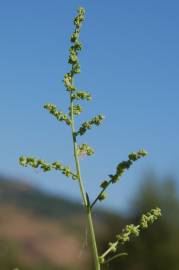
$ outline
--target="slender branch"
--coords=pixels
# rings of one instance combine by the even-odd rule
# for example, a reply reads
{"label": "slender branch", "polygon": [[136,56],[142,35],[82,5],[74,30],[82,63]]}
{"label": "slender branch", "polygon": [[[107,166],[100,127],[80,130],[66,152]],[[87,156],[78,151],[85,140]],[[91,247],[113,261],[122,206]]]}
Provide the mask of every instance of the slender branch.
{"label": "slender branch", "polygon": [[100,257],[101,258],[105,258],[109,253],[114,251],[115,248],[116,250],[118,243],[118,241],[117,241],[113,243],[112,244]]}
{"label": "slender branch", "polygon": [[96,199],[92,202],[90,208],[91,206],[91,210],[93,208],[96,203],[100,198],[101,196],[107,188],[112,182],[112,181],[111,179],[108,183],[108,185],[104,187],[103,188],[99,194],[97,195]]}
{"label": "slender branch", "polygon": [[126,256],[129,254],[127,253],[117,253],[119,254],[115,255],[104,262],[104,264],[106,264],[112,261],[113,260],[118,258],[122,256]]}

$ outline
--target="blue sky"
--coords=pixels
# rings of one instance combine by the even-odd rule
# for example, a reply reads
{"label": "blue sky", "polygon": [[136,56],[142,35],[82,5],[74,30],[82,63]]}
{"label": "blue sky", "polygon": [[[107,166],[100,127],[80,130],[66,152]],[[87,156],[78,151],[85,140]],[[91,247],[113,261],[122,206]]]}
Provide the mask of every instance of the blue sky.
{"label": "blue sky", "polygon": [[62,1],[26,1],[22,0],[10,1],[1,1],[0,20],[0,32],[1,36],[0,49],[0,98],[1,102],[0,111],[1,134],[0,145],[0,173],[28,181],[46,190],[72,198],[80,198],[77,184],[54,172],[45,174],[28,169],[21,168],[18,164],[18,157],[23,154],[35,156],[50,161],[59,160],[67,164],[72,164],[71,152],[72,148],[68,129],[62,124],[57,122],[43,108],[43,104],[47,102],[55,103],[60,108],[65,110],[68,106],[67,97],[62,81],[64,74],[70,69],[67,63],[68,51],[70,45],[69,38],[73,30],[72,20],[76,13],[76,9],[80,6],[86,7],[86,20],[82,29],[81,40],[85,46],[80,56],[81,68],[82,72],[76,80],[78,87],[92,93],[93,101],[84,105],[84,114],[78,122],[103,112],[106,117],[104,124],[99,128],[95,128],[82,138],[80,142],[86,142],[95,148],[95,156],[90,158],[82,158],[81,163],[86,185],[93,198],[99,190],[99,184],[109,173],[113,173],[117,164],[122,160],[126,159],[129,152],[144,148],[149,151],[149,156],[142,160],[138,161],[122,179],[120,183],[110,189],[109,198],[103,205],[122,210],[127,209],[142,180],[142,175],[149,170],[154,170],[161,177],[172,174],[177,180],[179,176],[179,105],[179,16],[179,1],[154,0],[146,1],[93,1],[68,0]]}

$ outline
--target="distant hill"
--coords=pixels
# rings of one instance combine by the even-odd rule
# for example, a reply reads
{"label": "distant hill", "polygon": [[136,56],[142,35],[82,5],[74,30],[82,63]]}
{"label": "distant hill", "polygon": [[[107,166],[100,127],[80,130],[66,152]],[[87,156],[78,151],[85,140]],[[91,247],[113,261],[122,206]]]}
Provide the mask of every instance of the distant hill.
{"label": "distant hill", "polygon": [[[24,183],[3,177],[0,177],[0,270],[13,270],[17,268],[21,270],[92,270],[93,269],[85,214],[81,205],[75,201],[69,201],[56,196],[49,195]],[[160,182],[152,177],[143,185],[134,201],[130,217],[125,218],[111,212],[98,210],[93,213],[98,245],[100,252],[104,251],[107,246],[109,241],[114,241],[116,233],[120,233],[125,224],[133,223],[138,224],[141,214],[156,206],[161,207],[163,215],[161,219],[148,230],[140,233],[140,237],[127,244],[120,248],[120,251],[127,251],[129,255],[116,260],[110,265],[110,270],[116,270],[120,269],[127,270],[179,270],[179,258],[178,254],[179,246],[179,199],[176,190],[175,182],[170,179],[166,181]],[[109,268],[104,266],[104,270]]]}
{"label": "distant hill", "polygon": [[[61,267],[60,269],[69,270],[71,265],[73,265],[73,270],[78,269],[84,269],[84,264],[90,266],[89,240],[87,240],[87,231],[84,210],[80,204],[76,202],[66,200],[63,198],[52,196],[32,187],[28,184],[13,180],[10,180],[4,177],[0,177],[0,242],[1,246],[0,251],[0,269],[7,270],[12,269],[16,267],[27,270],[42,270],[52,270]],[[98,231],[99,240],[105,236],[109,228],[105,225],[109,215],[113,215],[104,211],[98,211],[95,215],[96,230]],[[1,257],[1,249],[3,255]],[[12,265],[10,263],[12,259]]]}
{"label": "distant hill", "polygon": [[80,236],[81,226],[84,227],[83,209],[78,203],[70,202],[66,200],[48,195],[26,184],[16,181],[11,181],[2,177],[0,179],[0,269],[7,270],[16,268],[29,270],[42,269],[61,269],[68,269],[74,262],[74,269],[81,269],[80,267],[88,257],[88,251],[85,251],[85,255],[81,258],[79,257],[82,247]]}
{"label": "distant hill", "polygon": [[82,214],[83,212],[83,208],[79,203],[55,196],[45,193],[33,187],[28,184],[18,181],[11,180],[4,177],[0,177],[0,204],[4,204],[8,203],[13,204],[17,206],[31,211],[35,214],[52,218],[66,217],[71,216],[77,213]]}

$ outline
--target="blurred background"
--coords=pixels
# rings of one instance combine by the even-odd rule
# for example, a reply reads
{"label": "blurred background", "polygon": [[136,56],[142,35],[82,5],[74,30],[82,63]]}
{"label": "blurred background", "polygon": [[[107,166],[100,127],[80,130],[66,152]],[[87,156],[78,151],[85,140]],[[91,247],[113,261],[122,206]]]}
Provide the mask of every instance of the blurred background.
{"label": "blurred background", "polygon": [[94,216],[99,248],[102,253],[109,241],[114,239],[116,234],[128,223],[138,223],[141,214],[156,206],[162,208],[163,217],[147,231],[123,248],[130,254],[115,261],[110,265],[110,269],[163,269],[179,270],[179,164],[179,108],[178,104],[179,96],[179,32],[179,4],[177,0],[169,1],[111,1],[94,0],[38,1],[7,0],[1,2],[0,19],[0,32],[1,36],[0,51],[0,122],[1,126],[0,139],[0,268],[4,270],[23,269],[29,270],[84,269],[93,269],[90,254],[90,246],[85,218],[77,184],[55,172],[48,173],[20,167],[18,161],[19,155],[33,156],[51,162],[58,160],[73,168],[72,146],[68,129],[51,117],[43,108],[44,102],[54,103],[64,111],[68,108],[68,100],[62,82],[63,76],[70,68],[67,63],[68,51],[70,45],[69,38],[73,30],[72,21],[79,6],[86,7],[86,20],[82,28],[81,37],[84,48],[80,54],[81,73],[76,79],[76,85],[81,89],[91,92],[93,98],[92,102],[84,105],[84,114],[77,119],[77,124],[99,113],[103,113],[106,117],[103,125],[98,129],[90,130],[84,137],[80,138],[81,143],[89,143],[95,150],[94,157],[81,159],[82,170],[85,180],[85,185],[92,199],[99,193],[99,185],[109,174],[114,172],[117,164],[127,158],[128,153],[144,148],[149,152],[149,156],[135,163],[119,182],[108,191],[108,199],[98,204]]}

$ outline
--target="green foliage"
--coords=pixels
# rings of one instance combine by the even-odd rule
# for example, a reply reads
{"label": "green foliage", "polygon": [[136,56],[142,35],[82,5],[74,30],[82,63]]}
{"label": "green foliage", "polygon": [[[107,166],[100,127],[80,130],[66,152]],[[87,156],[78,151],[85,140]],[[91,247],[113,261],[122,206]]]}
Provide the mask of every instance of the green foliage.
{"label": "green foliage", "polygon": [[132,235],[139,236],[139,229],[145,229],[156,220],[161,214],[159,207],[154,209],[142,216],[140,225],[136,226],[132,224],[127,226],[123,229],[122,234],[116,236],[117,241],[113,242],[109,242],[109,247],[100,257],[98,251],[92,216],[92,209],[97,202],[98,201],[103,201],[106,197],[106,193],[104,192],[110,185],[115,183],[119,180],[126,170],[128,170],[135,161],[147,155],[146,150],[140,150],[137,152],[133,152],[128,156],[128,160],[120,162],[117,166],[115,174],[110,174],[108,179],[102,182],[101,185],[102,190],[93,202],[94,203],[90,203],[89,196],[85,189],[80,170],[80,166],[79,157],[84,154],[88,155],[92,155],[94,151],[86,144],[79,145],[77,141],[78,136],[82,136],[90,129],[94,126],[100,126],[104,119],[104,115],[100,114],[92,118],[92,119],[81,124],[77,131],[75,129],[75,116],[80,115],[83,110],[82,105],[74,103],[74,102],[82,100],[91,100],[91,95],[87,92],[80,92],[74,84],[74,76],[80,73],[80,65],[78,57],[78,53],[83,48],[79,38],[81,27],[85,17],[85,12],[84,8],[79,8],[78,13],[74,20],[74,24],[75,28],[70,39],[72,44],[69,50],[69,55],[68,62],[71,66],[70,71],[65,74],[63,79],[64,85],[69,95],[69,104],[68,115],[67,115],[60,111],[58,111],[56,105],[50,104],[45,104],[44,108],[48,110],[57,120],[65,122],[71,130],[71,137],[73,144],[73,153],[76,170],[75,174],[72,172],[69,166],[64,166],[59,162],[54,162],[50,164],[42,160],[31,157],[20,157],[19,161],[22,166],[30,166],[34,168],[40,167],[44,172],[54,169],[60,171],[66,176],[78,181],[81,195],[84,206],[86,210],[92,249],[95,268],[96,270],[100,270],[102,264],[103,264],[119,257],[127,253],[120,253],[106,260],[106,256],[111,253],[115,253],[117,251],[118,245],[129,241]]}

